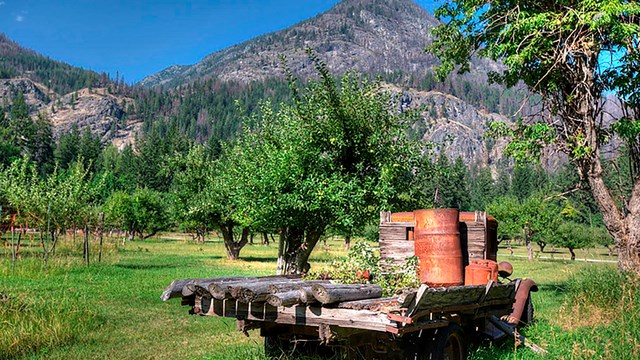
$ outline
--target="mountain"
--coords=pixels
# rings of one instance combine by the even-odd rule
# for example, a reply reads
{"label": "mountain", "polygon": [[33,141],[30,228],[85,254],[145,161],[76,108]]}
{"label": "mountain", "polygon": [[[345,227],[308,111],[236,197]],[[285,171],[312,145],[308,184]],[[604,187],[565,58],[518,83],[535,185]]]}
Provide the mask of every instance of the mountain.
{"label": "mountain", "polygon": [[[264,35],[209,55],[196,64],[188,66],[172,66],[156,74],[148,76],[139,83],[144,86],[172,88],[187,83],[213,77],[244,82],[282,76],[281,54],[285,56],[295,75],[306,77],[314,72],[305,51],[306,47],[313,49],[334,73],[342,73],[353,68],[368,74],[387,74],[400,72],[414,74],[424,74],[437,64],[437,60],[423,51],[424,47],[431,42],[430,29],[438,24],[438,20],[423,8],[411,0],[345,0],[324,13],[283,30]],[[484,72],[496,66],[489,61],[477,61],[475,65]]]}
{"label": "mountain", "polygon": [[172,127],[198,141],[224,140],[234,136],[241,126],[242,116],[234,102],[238,100],[246,112],[252,112],[262,99],[270,99],[275,103],[289,101],[291,95],[283,75],[281,55],[285,55],[287,64],[294,74],[304,80],[316,74],[305,50],[310,47],[335,75],[354,68],[369,77],[381,76],[386,87],[398,101],[399,111],[404,106],[426,106],[423,119],[412,126],[412,131],[426,141],[434,142],[452,158],[462,156],[466,163],[493,164],[502,158],[499,144],[487,143],[483,138],[488,122],[495,120],[506,121],[519,108],[522,94],[485,83],[487,71],[499,69],[499,64],[485,60],[473,60],[472,74],[452,76],[443,83],[437,82],[432,71],[438,60],[423,51],[431,41],[429,30],[439,22],[423,8],[410,0],[344,0],[325,13],[280,31],[264,35],[209,55],[195,65],[175,65],[144,79],[139,86],[129,87],[112,81],[106,76],[58,62],[24,49],[0,35],[0,78],[4,78],[0,98],[6,111],[16,91],[24,92],[32,112],[45,111],[54,122],[56,135],[73,127],[88,128],[105,142],[114,142],[120,146],[134,141],[136,135],[155,128],[162,134]]}
{"label": "mountain", "polygon": [[100,74],[48,58],[21,46],[7,38],[4,34],[0,34],[0,111],[9,109],[17,93],[22,93],[33,117],[38,113],[43,112],[51,119],[55,138],[75,126],[82,130],[88,128],[105,143],[111,142],[120,147],[132,143],[142,124],[133,115],[127,120],[126,109],[133,109],[134,99],[123,95],[116,94],[121,85],[109,79],[106,74]]}
{"label": "mountain", "polygon": [[[413,106],[426,105],[430,110],[424,113],[423,121],[413,125],[414,131],[425,140],[436,143],[453,158],[461,155],[466,163],[494,163],[501,159],[501,147],[486,143],[483,138],[488,122],[496,120],[505,121],[519,108],[522,95],[499,87],[486,85],[487,72],[499,69],[499,64],[486,60],[473,59],[471,74],[453,76],[444,83],[437,83],[432,70],[438,63],[437,59],[423,51],[432,40],[429,30],[438,24],[438,19],[412,0],[344,0],[326,12],[283,30],[264,35],[209,55],[194,65],[175,65],[142,80],[139,85],[154,89],[173,89],[180,92],[189,84],[189,89],[204,81],[222,81],[241,84],[254,84],[283,78],[282,54],[294,75],[304,79],[314,75],[315,71],[304,49],[311,48],[335,75],[354,69],[369,76],[382,76],[387,86],[403,104]],[[213,125],[220,121],[209,111]],[[187,97],[195,97],[192,91]]]}

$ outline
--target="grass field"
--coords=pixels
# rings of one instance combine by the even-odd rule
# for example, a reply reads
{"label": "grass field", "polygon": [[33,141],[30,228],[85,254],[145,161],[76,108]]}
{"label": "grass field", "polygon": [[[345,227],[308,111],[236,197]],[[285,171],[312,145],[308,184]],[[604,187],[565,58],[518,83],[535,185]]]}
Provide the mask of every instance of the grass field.
{"label": "grass field", "polygon": [[[267,275],[275,272],[276,246],[248,245],[241,253],[242,260],[233,262],[225,259],[223,243],[217,238],[200,245],[172,235],[145,241],[129,242],[124,246],[108,239],[105,244],[102,263],[97,264],[97,247],[92,243],[92,261],[88,269],[82,262],[82,243],[69,240],[63,242],[45,271],[38,246],[27,241],[21,249],[22,254],[12,273],[10,250],[7,246],[0,247],[0,358],[51,359],[262,359],[262,340],[255,331],[248,338],[235,330],[235,322],[229,319],[189,316],[177,299],[164,303],[159,300],[160,293],[173,279],[234,274],[241,275]],[[615,263],[585,263],[579,250],[576,262],[556,260],[563,256],[568,257],[568,252],[559,250],[553,254],[554,260],[542,258],[552,254],[538,254],[537,259],[529,263],[524,257],[526,249],[514,245],[514,257],[510,257],[505,249],[501,249],[498,259],[510,261],[515,267],[514,277],[533,277],[541,288],[533,299],[538,321],[524,332],[535,342],[549,350],[548,358],[581,359],[603,358],[614,359],[640,359],[640,324],[638,284],[621,287],[613,278]],[[536,355],[525,349],[514,350],[512,341],[498,347],[489,344],[471,350],[472,359],[536,359]],[[340,241],[336,238],[318,246],[312,256],[312,266],[319,266],[345,254]],[[586,257],[609,260],[606,249],[597,249]]]}

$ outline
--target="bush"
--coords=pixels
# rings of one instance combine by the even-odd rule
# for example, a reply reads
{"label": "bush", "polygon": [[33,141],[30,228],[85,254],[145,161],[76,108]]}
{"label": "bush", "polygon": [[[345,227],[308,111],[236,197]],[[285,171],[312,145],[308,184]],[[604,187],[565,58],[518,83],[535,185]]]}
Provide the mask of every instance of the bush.
{"label": "bush", "polygon": [[339,282],[348,284],[353,283],[374,283],[380,285],[383,290],[383,296],[389,296],[400,293],[403,289],[419,287],[419,282],[416,274],[417,264],[417,259],[415,256],[408,259],[407,263],[403,266],[386,266],[384,272],[380,265],[380,259],[378,255],[378,249],[367,242],[356,242],[350,249],[347,258],[333,261],[329,267],[310,272],[306,278],[309,279],[331,279]]}

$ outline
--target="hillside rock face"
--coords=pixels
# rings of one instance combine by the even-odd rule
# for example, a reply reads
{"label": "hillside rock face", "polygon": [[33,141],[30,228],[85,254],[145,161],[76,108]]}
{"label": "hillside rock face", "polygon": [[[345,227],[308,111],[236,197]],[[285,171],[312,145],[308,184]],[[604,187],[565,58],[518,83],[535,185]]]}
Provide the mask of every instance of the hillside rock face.
{"label": "hillside rock face", "polygon": [[49,101],[49,99],[47,95],[48,91],[44,86],[39,85],[28,79],[22,78],[15,79],[0,79],[0,98],[2,107],[9,107],[17,93],[21,93],[25,96],[25,101],[32,112],[38,112],[44,109]]}
{"label": "hillside rock face", "polygon": [[505,145],[503,141],[498,141],[489,147],[483,136],[488,129],[488,123],[495,121],[509,121],[506,117],[498,114],[485,112],[451,95],[435,91],[420,91],[409,89],[402,89],[392,85],[387,85],[384,89],[392,93],[399,106],[399,110],[426,106],[426,110],[422,114],[422,119],[412,125],[412,130],[425,141],[433,144],[436,148],[436,152],[444,151],[451,160],[460,156],[468,164],[492,164],[502,159],[502,151]]}
{"label": "hillside rock face", "polygon": [[[327,12],[283,30],[265,35],[208,55],[197,64],[189,66],[173,66],[142,80],[140,84],[150,87],[162,86],[169,88],[215,76],[222,79],[244,82],[282,76],[283,72],[280,58],[283,54],[294,74],[303,78],[315,73],[305,52],[306,47],[313,49],[333,73],[339,74],[351,69],[370,74],[390,73],[400,71],[413,74],[422,74],[437,64],[437,60],[424,52],[424,47],[431,43],[430,29],[438,24],[438,20],[423,8],[410,0],[344,0]],[[479,61],[473,66],[485,72],[495,64]]]}
{"label": "hillside rock face", "polygon": [[48,116],[52,123],[54,137],[59,138],[60,134],[68,132],[75,126],[81,131],[88,129],[95,135],[99,136],[104,144],[112,143],[121,148],[128,144],[132,144],[141,127],[141,123],[135,119],[127,120],[125,110],[134,100],[109,94],[105,89],[83,89],[76,92],[64,95],[58,95],[43,85],[24,78],[0,80],[0,103],[2,107],[9,108],[13,99],[18,92],[22,93],[29,108],[32,117],[42,112]]}
{"label": "hillside rock face", "polygon": [[68,94],[60,98],[56,103],[64,105],[56,108],[55,103],[46,110],[54,126],[54,135],[57,139],[61,133],[69,131],[75,126],[81,130],[88,129],[95,135],[99,136],[103,144],[111,142],[120,148],[128,144],[132,144],[142,125],[140,121],[126,121],[125,108],[134,103],[132,99],[111,95],[104,89],[83,89],[75,93]]}

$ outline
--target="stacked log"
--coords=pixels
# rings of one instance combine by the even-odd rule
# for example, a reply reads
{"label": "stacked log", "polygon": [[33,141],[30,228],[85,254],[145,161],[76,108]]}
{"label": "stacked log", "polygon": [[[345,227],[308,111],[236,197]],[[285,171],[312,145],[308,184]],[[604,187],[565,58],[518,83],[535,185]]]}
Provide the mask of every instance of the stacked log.
{"label": "stacked log", "polygon": [[208,287],[208,289],[213,298],[220,300],[231,298],[237,298],[241,296],[242,286],[252,284],[271,281],[281,281],[285,282],[288,280],[301,279],[301,275],[283,275],[281,276],[251,277],[245,277],[239,280],[232,280],[224,281],[226,280],[212,282]]}
{"label": "stacked log", "polygon": [[298,289],[299,293],[300,302],[304,304],[312,304],[317,302],[317,301],[313,295],[312,286],[303,286],[299,290]]}
{"label": "stacked log", "polygon": [[324,305],[347,301],[368,299],[375,298],[380,298],[382,294],[382,288],[376,284],[330,284],[326,285],[320,284],[316,284],[312,286],[313,297]]}
{"label": "stacked log", "polygon": [[398,304],[398,296],[391,296],[393,297],[382,298],[378,298],[352,301],[342,302],[338,304],[338,308],[358,310],[382,311],[385,308],[396,308]]}
{"label": "stacked log", "polygon": [[[378,307],[398,302],[398,298],[379,299],[383,293],[380,285],[370,284],[335,284],[328,280],[319,280],[305,281],[298,275],[287,275],[285,276],[250,277],[233,276],[213,278],[185,279],[173,281],[161,296],[163,300],[178,297],[185,299],[194,298],[209,300],[213,298],[217,300],[234,299],[239,303],[261,303],[266,302],[276,307],[291,306],[298,304],[311,304],[319,302],[324,305],[345,302],[350,302],[345,308],[361,309]],[[367,301],[367,299],[376,299],[379,301]]]}
{"label": "stacked log", "polygon": [[280,292],[273,294],[268,295],[266,298],[266,302],[275,307],[292,306],[300,303],[300,294],[299,290],[289,290],[291,291]]}

